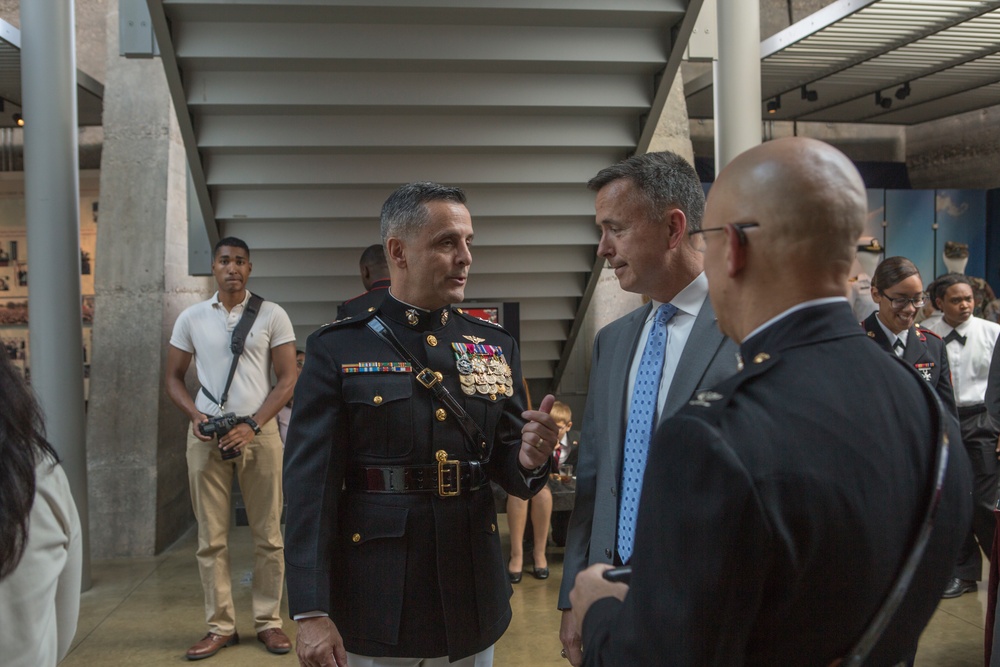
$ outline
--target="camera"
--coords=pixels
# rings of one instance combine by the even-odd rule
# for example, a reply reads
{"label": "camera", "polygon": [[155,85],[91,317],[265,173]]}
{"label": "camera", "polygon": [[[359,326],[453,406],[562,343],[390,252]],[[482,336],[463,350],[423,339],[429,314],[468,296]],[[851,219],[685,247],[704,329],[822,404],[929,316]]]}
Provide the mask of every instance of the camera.
{"label": "camera", "polygon": [[[220,438],[227,434],[232,428],[244,422],[244,418],[236,416],[235,413],[227,413],[217,417],[211,417],[205,422],[199,423],[198,428],[201,434],[207,437],[211,437]],[[241,456],[241,450],[221,450],[221,456],[223,460],[228,460]]]}

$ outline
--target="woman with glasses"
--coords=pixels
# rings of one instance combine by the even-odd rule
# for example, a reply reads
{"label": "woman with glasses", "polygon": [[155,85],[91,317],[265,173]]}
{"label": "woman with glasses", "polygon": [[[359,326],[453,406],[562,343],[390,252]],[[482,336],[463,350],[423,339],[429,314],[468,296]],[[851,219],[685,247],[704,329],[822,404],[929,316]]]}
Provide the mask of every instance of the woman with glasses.
{"label": "woman with glasses", "polygon": [[911,261],[904,257],[889,257],[879,264],[872,278],[871,294],[879,309],[861,323],[870,338],[911,365],[927,381],[931,383],[947,410],[957,418],[957,412],[948,359],[943,340],[936,334],[914,324],[915,316],[925,304],[926,297],[919,271]]}

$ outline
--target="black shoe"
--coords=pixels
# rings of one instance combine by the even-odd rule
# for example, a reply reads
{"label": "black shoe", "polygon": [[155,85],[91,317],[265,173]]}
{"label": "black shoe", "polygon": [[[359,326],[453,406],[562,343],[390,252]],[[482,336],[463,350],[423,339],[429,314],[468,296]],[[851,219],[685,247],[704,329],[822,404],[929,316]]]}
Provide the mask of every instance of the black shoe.
{"label": "black shoe", "polygon": [[973,580],[968,580],[957,578],[952,578],[949,582],[942,595],[942,599],[954,598],[959,597],[968,592],[977,592],[977,582]]}
{"label": "black shoe", "polygon": [[509,571],[510,560],[508,560],[508,565],[507,572],[509,580],[512,584],[516,584],[521,582],[522,578],[522,571],[515,572]]}
{"label": "black shoe", "polygon": [[537,568],[533,567],[532,573],[535,578],[541,580],[547,579],[549,576],[549,567],[541,568]]}

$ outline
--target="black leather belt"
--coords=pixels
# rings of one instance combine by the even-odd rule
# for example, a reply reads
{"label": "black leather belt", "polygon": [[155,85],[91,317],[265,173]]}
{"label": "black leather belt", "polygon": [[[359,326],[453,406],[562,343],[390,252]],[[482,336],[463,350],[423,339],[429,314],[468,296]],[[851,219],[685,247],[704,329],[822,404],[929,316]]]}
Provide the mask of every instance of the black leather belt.
{"label": "black leather belt", "polygon": [[986,407],[985,403],[981,403],[968,406],[958,406],[957,408],[958,414],[960,419],[965,419],[986,412]]}
{"label": "black leather belt", "polygon": [[364,466],[351,469],[346,476],[347,490],[374,493],[393,493],[434,492],[441,497],[455,496],[464,492],[477,490],[486,484],[486,475],[479,461],[455,461],[441,460],[436,464],[427,465],[375,467]]}

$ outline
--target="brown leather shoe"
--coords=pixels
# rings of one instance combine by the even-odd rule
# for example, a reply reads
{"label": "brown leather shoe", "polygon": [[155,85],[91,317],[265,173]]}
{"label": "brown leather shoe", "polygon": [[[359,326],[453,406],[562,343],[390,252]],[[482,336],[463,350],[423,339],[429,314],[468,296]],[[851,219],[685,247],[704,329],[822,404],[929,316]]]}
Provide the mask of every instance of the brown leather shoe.
{"label": "brown leather shoe", "polygon": [[265,645],[268,651],[274,654],[285,654],[289,652],[291,648],[291,641],[281,628],[270,628],[257,633],[257,639]]}
{"label": "brown leather shoe", "polygon": [[231,635],[220,635],[210,632],[203,638],[187,650],[186,657],[190,660],[198,660],[210,657],[214,655],[223,648],[235,645],[239,643],[239,636],[235,632]]}

